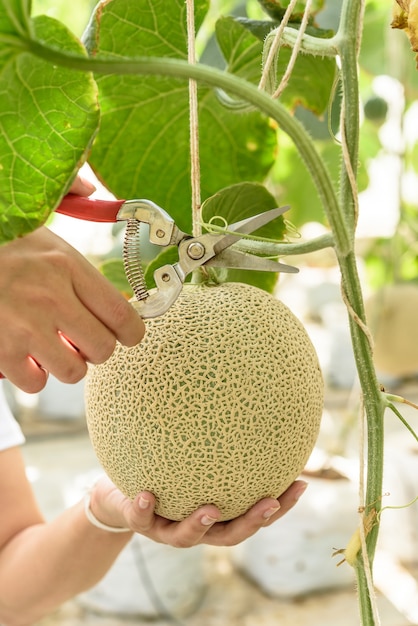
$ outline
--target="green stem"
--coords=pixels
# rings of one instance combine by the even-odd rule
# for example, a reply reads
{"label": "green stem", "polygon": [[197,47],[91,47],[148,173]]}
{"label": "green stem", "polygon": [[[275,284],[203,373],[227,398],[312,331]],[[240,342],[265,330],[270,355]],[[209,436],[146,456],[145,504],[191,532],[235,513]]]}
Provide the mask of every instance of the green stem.
{"label": "green stem", "polygon": [[418,443],[418,436],[414,429],[413,429],[407,421],[392,403],[389,402],[387,405],[398,418],[411,434]]}
{"label": "green stem", "polygon": [[241,99],[247,101],[271,118],[275,119],[284,132],[289,135],[298,149],[312,177],[334,233],[336,247],[342,256],[346,255],[350,248],[350,236],[346,225],[338,209],[338,201],[328,169],[316,149],[314,142],[302,124],[288,112],[285,107],[247,81],[234,75],[203,64],[191,65],[180,59],[146,57],[122,59],[106,59],[83,57],[49,47],[36,40],[28,40],[27,47],[29,52],[52,63],[83,71],[89,71],[105,74],[133,74],[170,76],[178,78],[193,79],[224,90],[237,96]]}
{"label": "green stem", "polygon": [[16,35],[2,33],[0,36],[0,44],[5,45],[14,49],[16,53],[21,52],[27,50],[27,44],[25,39]]}
{"label": "green stem", "polygon": [[359,592],[359,606],[361,618],[361,622],[362,626],[376,626],[370,595],[368,593],[364,593],[361,591],[367,589],[367,580],[363,564],[361,559],[359,559],[361,565],[356,568],[356,575],[357,585]]}
{"label": "green stem", "polygon": [[[369,339],[362,326],[365,322],[364,307],[354,250],[346,259],[340,259],[340,265],[342,276],[342,285],[349,308],[349,318],[353,349],[356,361],[358,373],[363,395],[363,399],[367,420],[367,465],[368,469],[367,473],[366,506],[365,515],[373,508],[379,511],[382,492],[383,458],[383,419],[385,404],[376,375],[373,360],[372,350]],[[367,537],[369,559],[372,563],[376,544],[378,531],[377,523]]]}
{"label": "green stem", "polygon": [[[358,75],[358,53],[362,22],[363,10],[363,0],[344,0],[339,28],[335,37],[340,57],[343,100],[342,109],[344,113],[343,122],[344,126],[341,130],[346,139],[349,161],[352,172],[355,178],[357,169],[359,138],[359,98]],[[356,212],[356,192],[350,181],[347,163],[343,163],[341,174],[340,192],[341,204],[347,221],[353,228],[353,237],[357,219]]]}
{"label": "green stem", "polygon": [[[315,37],[304,33],[302,40],[301,51],[315,56],[326,57],[335,57],[338,53],[337,40],[335,37],[329,38],[323,38]],[[281,38],[282,44],[288,45],[294,48],[298,34],[298,30],[290,27],[285,27]],[[275,32],[274,30],[269,33],[268,37],[273,36]]]}
{"label": "green stem", "polygon": [[[344,258],[338,255],[342,276],[342,285],[349,313],[352,343],[362,390],[364,406],[367,419],[367,471],[365,505],[365,516],[373,509],[379,511],[381,507],[383,472],[383,418],[385,406],[375,372],[370,342],[365,329],[365,316],[363,298],[357,270],[354,248],[354,236],[357,219],[357,194],[352,182],[356,178],[359,138],[359,97],[357,67],[357,58],[361,33],[364,4],[362,0],[344,0],[342,8],[340,24],[336,37],[340,56],[343,93],[343,124],[342,133],[348,149],[342,166],[340,190],[340,207],[353,239],[352,251]],[[362,626],[374,626],[375,622],[371,597],[364,569],[363,560],[360,555],[355,566],[358,583],[359,601]],[[372,569],[378,535],[379,525],[377,520],[366,537],[368,560]]]}
{"label": "green stem", "polygon": [[256,254],[260,254],[279,257],[284,256],[305,254],[324,249],[334,247],[334,238],[332,234],[326,234],[308,241],[293,243],[281,243],[270,242],[267,240],[259,241],[243,239],[234,244],[234,248],[244,251]]}

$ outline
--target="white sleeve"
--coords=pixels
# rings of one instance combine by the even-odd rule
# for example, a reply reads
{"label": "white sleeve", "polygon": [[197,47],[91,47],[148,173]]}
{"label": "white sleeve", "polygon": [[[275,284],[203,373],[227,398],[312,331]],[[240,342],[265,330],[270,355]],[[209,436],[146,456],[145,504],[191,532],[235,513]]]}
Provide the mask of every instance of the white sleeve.
{"label": "white sleeve", "polygon": [[19,445],[25,442],[24,436],[17,421],[15,420],[7,403],[5,398],[2,384],[0,384],[0,451]]}

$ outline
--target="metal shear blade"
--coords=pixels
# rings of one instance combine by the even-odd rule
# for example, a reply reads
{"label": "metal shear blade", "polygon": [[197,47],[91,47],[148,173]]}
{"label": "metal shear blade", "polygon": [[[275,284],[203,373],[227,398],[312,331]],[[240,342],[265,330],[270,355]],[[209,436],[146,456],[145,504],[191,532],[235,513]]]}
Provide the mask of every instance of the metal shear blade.
{"label": "metal shear blade", "polygon": [[261,271],[296,273],[299,271],[297,268],[243,251],[233,250],[231,247],[246,235],[252,233],[281,215],[291,207],[286,206],[279,207],[245,219],[228,226],[228,231],[237,231],[221,237],[213,247],[215,252],[215,256],[206,262],[204,266],[213,267],[226,267],[238,269],[245,269]]}
{"label": "metal shear blade", "polygon": [[229,249],[219,253],[216,257],[205,263],[205,267],[226,267],[232,269],[242,269],[258,271],[293,273],[298,273],[298,268],[272,260],[267,258],[259,257],[251,253],[247,252]]}
{"label": "metal shear blade", "polygon": [[229,233],[219,237],[221,237],[214,247],[216,255],[218,254],[223,250],[234,244],[238,240],[244,236],[253,232],[280,216],[290,208],[288,205],[283,207],[278,207],[250,217],[234,223],[228,226],[228,231],[234,231],[233,233]]}

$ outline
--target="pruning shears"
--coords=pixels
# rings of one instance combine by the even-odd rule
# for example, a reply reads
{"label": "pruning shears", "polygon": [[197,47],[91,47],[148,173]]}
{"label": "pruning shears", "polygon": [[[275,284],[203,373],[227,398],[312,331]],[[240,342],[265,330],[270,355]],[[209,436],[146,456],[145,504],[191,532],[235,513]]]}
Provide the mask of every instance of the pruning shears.
{"label": "pruning shears", "polygon": [[[62,200],[56,211],[65,215],[93,222],[127,222],[123,250],[123,258],[126,275],[134,294],[132,303],[142,318],[155,318],[165,313],[176,300],[180,294],[187,276],[199,267],[225,267],[264,271],[297,273],[297,268],[232,248],[234,243],[281,215],[288,210],[290,206],[278,207],[229,225],[227,232],[219,233],[209,232],[196,237],[181,231],[167,212],[152,201],[146,199],[126,200],[102,200],[85,198],[69,193]],[[146,286],[140,258],[139,229],[141,224],[149,225],[149,242],[165,247],[178,246],[178,261],[171,265],[167,264],[155,270],[154,277],[157,288],[150,292]]]}

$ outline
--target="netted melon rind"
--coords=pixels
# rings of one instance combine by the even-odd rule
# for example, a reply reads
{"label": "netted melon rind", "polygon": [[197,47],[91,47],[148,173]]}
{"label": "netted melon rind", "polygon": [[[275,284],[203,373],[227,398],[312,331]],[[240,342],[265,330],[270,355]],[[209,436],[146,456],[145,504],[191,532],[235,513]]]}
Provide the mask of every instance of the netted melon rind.
{"label": "netted melon rind", "polygon": [[87,422],[92,443],[102,466],[121,491],[132,499],[140,490],[149,490],[157,496],[157,513],[170,519],[181,520],[204,503],[213,503],[221,509],[223,519],[236,518],[264,496],[278,497],[302,471],[313,448],[318,434],[323,404],[323,381],[315,351],[303,326],[285,305],[265,292],[249,285],[230,283],[219,286],[187,286],[177,301],[163,317],[146,321],[146,336],[140,345],[129,349],[118,345],[112,357],[103,365],[91,367],[86,384]]}

